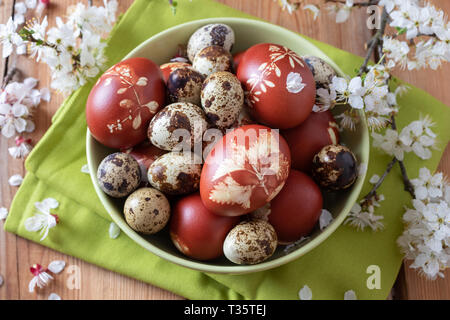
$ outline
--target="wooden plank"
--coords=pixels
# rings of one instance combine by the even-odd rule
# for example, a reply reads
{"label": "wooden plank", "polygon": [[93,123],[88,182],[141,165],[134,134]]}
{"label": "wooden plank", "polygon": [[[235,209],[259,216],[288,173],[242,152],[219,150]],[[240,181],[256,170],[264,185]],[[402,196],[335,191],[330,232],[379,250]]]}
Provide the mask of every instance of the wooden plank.
{"label": "wooden plank", "polygon": [[[56,292],[64,299],[174,299],[181,298],[169,292],[97,267],[74,258],[59,253],[0,230],[0,273],[5,277],[5,283],[0,289],[0,299],[46,299],[50,292]],[[359,55],[365,55],[364,44],[370,37],[370,32],[366,27],[367,15],[363,9],[358,9],[347,23],[336,25],[332,18],[323,13],[315,22],[309,12],[300,11],[292,15],[280,11],[278,5],[272,0],[249,1],[233,0],[221,0],[219,1],[248,13]],[[50,287],[33,294],[28,293],[27,286],[31,276],[28,269],[32,264],[38,262],[46,264],[55,259],[61,259],[78,270],[81,277],[79,289],[70,289],[71,275],[66,272],[58,276],[56,280]],[[405,267],[402,274],[403,282],[399,281],[396,292],[403,292],[400,297],[405,299],[410,298],[421,299],[425,298],[450,299],[450,281],[448,271],[446,279],[430,282],[418,276],[416,272]],[[399,77],[425,90],[448,105],[450,104],[449,80],[446,75],[450,72],[450,64],[446,65],[438,71],[396,72]],[[9,187],[7,180],[13,174],[24,173],[23,162],[7,156],[7,148],[13,145],[13,139],[0,138],[1,163],[0,168],[0,206],[9,206],[16,189]],[[62,96],[53,93],[52,101],[41,105],[35,119],[36,131],[30,135],[34,142],[39,140],[50,124],[51,117],[63,101]],[[32,62],[24,57],[19,57],[10,61],[10,66],[15,64],[25,71],[24,76],[33,76],[41,80],[40,86],[50,87],[50,75],[46,66]],[[52,8],[46,12],[51,23],[56,16],[63,16],[68,6],[78,2],[74,0],[59,0],[52,2]],[[0,22],[6,22],[14,0],[4,0],[1,7]],[[441,169],[450,176],[450,148],[448,148],[441,162]],[[450,13],[450,3],[445,0],[434,0],[435,5]],[[120,0],[120,12],[124,12],[133,0]],[[102,3],[102,0],[95,0],[94,5]],[[4,65],[3,61],[0,70],[1,75]]]}

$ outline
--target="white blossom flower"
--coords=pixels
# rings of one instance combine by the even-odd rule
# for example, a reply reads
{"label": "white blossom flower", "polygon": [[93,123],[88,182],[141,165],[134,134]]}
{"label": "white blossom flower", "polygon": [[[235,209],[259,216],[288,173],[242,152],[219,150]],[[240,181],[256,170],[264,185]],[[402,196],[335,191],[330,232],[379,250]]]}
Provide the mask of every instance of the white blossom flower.
{"label": "white blossom flower", "polygon": [[330,14],[334,15],[335,14],[336,23],[342,23],[348,20],[349,17],[352,9],[353,9],[354,1],[352,0],[346,0],[345,4],[341,5],[336,4],[332,4],[326,8],[328,9]]}
{"label": "white blossom flower", "polygon": [[24,139],[23,137],[19,136],[15,138],[15,142],[16,146],[8,148],[8,151],[10,155],[14,158],[18,159],[26,157],[30,152],[32,148],[31,144],[31,139]]}
{"label": "white blossom flower", "polygon": [[433,124],[428,117],[415,121],[411,122],[410,124],[403,128],[399,136],[399,140],[419,157],[425,160],[431,158],[431,152],[430,148],[434,147],[436,140],[436,136],[430,128]]}
{"label": "white blossom flower", "polygon": [[13,105],[5,104],[0,104],[0,126],[3,130],[1,132],[3,136],[9,138],[13,136],[17,133],[25,132],[27,128],[27,121],[26,119],[29,115],[29,111],[25,105],[17,103]]}
{"label": "white blossom flower", "polygon": [[400,139],[397,130],[387,129],[386,130],[384,135],[373,132],[372,133],[373,142],[373,146],[380,149],[389,155],[394,156],[399,160],[402,161],[404,157],[404,153],[410,151],[409,147],[404,145]]}
{"label": "white blossom flower", "polygon": [[58,294],[54,293],[52,293],[48,296],[48,300],[61,300],[61,298]]}
{"label": "white blossom flower", "polygon": [[312,300],[312,292],[309,286],[305,285],[299,292],[299,296],[300,300]]}
{"label": "white blossom flower", "polygon": [[396,241],[404,254],[406,259],[413,260],[411,268],[417,269],[431,279],[435,279],[438,276],[443,276],[441,271],[448,267],[450,261],[449,257],[450,229],[450,210],[449,203],[443,198],[435,198],[430,201],[424,202],[414,198],[412,202],[414,209],[408,208],[403,216],[403,220],[405,227],[403,234]]}
{"label": "white blossom flower", "polygon": [[3,220],[7,218],[8,213],[8,209],[4,207],[0,207],[0,220]]}
{"label": "white blossom flower", "polygon": [[23,24],[25,21],[25,15],[27,11],[27,7],[25,3],[23,2],[16,2],[14,6],[14,21],[19,25]]}
{"label": "white blossom flower", "polygon": [[352,207],[348,216],[344,223],[356,228],[359,231],[364,231],[366,227],[370,228],[373,231],[378,231],[384,228],[384,225],[381,220],[385,219],[383,216],[374,214],[375,208],[380,206],[379,202],[384,200],[384,195],[376,195],[368,200],[361,200],[360,204],[356,203]]}
{"label": "white blossom flower", "polygon": [[15,23],[11,17],[6,24],[0,24],[0,41],[3,47],[2,56],[4,58],[8,57],[14,50],[14,45],[16,48],[16,54],[22,54],[26,53],[26,46],[24,42],[18,33],[16,33],[17,26],[16,21]]}
{"label": "white blossom flower", "polygon": [[362,85],[362,81],[361,77],[357,77],[353,78],[349,81],[347,79],[334,76],[330,88],[336,91],[342,97],[337,101],[344,100],[349,103],[351,107],[356,109],[360,109],[364,108],[364,102],[362,97],[365,93],[365,89]]}
{"label": "white blossom flower", "polygon": [[395,64],[400,64],[401,68],[405,68],[408,64],[408,56],[410,49],[406,42],[397,40],[387,36],[383,36],[383,52],[386,56],[387,59],[391,59]]}
{"label": "white blossom flower", "polygon": [[34,264],[30,269],[30,271],[34,276],[31,280],[28,287],[29,287],[29,291],[30,293],[34,292],[34,291],[36,287],[42,288],[46,286],[54,279],[42,266],[38,264]]}
{"label": "white blossom flower", "polygon": [[356,127],[356,125],[359,121],[359,117],[357,113],[356,112],[352,112],[352,110],[348,110],[344,112],[336,116],[335,115],[335,119],[340,119],[340,127],[354,131]]}
{"label": "white blossom flower", "polygon": [[47,236],[50,229],[56,226],[58,222],[58,216],[50,212],[51,209],[56,209],[59,205],[58,201],[52,198],[47,198],[40,202],[35,202],[35,207],[40,211],[33,216],[26,219],[24,223],[25,229],[30,232],[34,232],[41,231],[42,236],[40,241],[44,240]]}
{"label": "white blossom flower", "polygon": [[395,0],[380,0],[378,3],[379,6],[384,6],[387,12],[389,13],[394,9],[395,5]]}
{"label": "white blossom flower", "polygon": [[344,300],[357,300],[357,298],[356,294],[354,290],[349,290],[344,293]]}
{"label": "white blossom flower", "polygon": [[49,264],[47,269],[50,271],[55,274],[58,274],[64,270],[66,264],[65,261],[60,260],[56,260],[54,261],[53,261]]}
{"label": "white blossom flower", "polygon": [[291,0],[274,0],[277,1],[281,7],[283,11],[285,10],[290,14],[291,14],[296,11],[299,7],[299,3],[298,2],[294,2]]}
{"label": "white blossom flower", "polygon": [[424,200],[428,199],[429,201],[443,196],[444,186],[443,173],[437,173],[432,176],[428,168],[424,167],[419,170],[419,177],[415,179],[411,179],[411,182],[414,187],[414,191],[416,199],[420,200]]}
{"label": "white blossom flower", "polygon": [[9,185],[14,186],[19,186],[21,185],[23,181],[23,177],[19,174],[14,174],[16,175],[11,176],[8,180]]}
{"label": "white blossom flower", "polygon": [[318,88],[316,92],[316,101],[314,106],[313,107],[313,112],[323,112],[330,109],[334,108],[336,101],[337,95],[335,90],[333,89]]}
{"label": "white blossom flower", "polygon": [[334,219],[330,211],[326,210],[327,209],[322,209],[321,216],[320,214],[319,220],[319,224],[320,230],[322,230],[326,228]]}

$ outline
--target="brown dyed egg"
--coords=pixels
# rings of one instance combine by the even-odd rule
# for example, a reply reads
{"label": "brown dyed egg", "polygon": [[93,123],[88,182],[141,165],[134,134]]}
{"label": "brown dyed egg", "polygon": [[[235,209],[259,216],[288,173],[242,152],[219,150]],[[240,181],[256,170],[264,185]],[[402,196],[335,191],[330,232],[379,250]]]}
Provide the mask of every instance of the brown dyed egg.
{"label": "brown dyed egg", "polygon": [[308,118],[302,123],[300,125],[293,128],[281,131],[282,136],[285,138],[289,146],[291,152],[292,168],[309,173],[311,170],[313,157],[325,146],[339,143],[339,135],[338,126],[331,112],[329,110],[322,112],[312,112]]}
{"label": "brown dyed egg", "polygon": [[357,161],[355,156],[350,149],[341,145],[329,145],[322,148],[320,152],[314,156],[313,162],[312,173],[313,177],[321,187],[332,190],[342,190],[350,187],[357,179]]}
{"label": "brown dyed egg", "polygon": [[186,67],[191,67],[191,64],[187,62],[179,61],[171,61],[160,66],[164,80],[167,83],[169,77],[172,72],[179,68]]}
{"label": "brown dyed egg", "polygon": [[235,38],[234,31],[228,25],[222,24],[208,24],[196,30],[191,36],[188,42],[187,49],[187,54],[189,59],[193,61],[197,53],[204,48],[213,45],[217,45],[222,47],[230,52],[234,44]]}
{"label": "brown dyed egg", "polygon": [[150,141],[156,146],[162,149],[172,151],[174,150],[179,151],[193,148],[196,143],[201,143],[204,131],[208,128],[205,114],[201,108],[193,104],[185,102],[177,102],[169,105],[156,114],[150,123],[148,130],[148,136]]}
{"label": "brown dyed egg", "polygon": [[286,129],[294,127],[306,120],[313,108],[315,101],[316,91],[314,79],[311,71],[306,64],[295,52],[284,46],[270,43],[262,43],[253,46],[245,51],[237,70],[237,77],[241,82],[246,94],[246,101],[252,109],[252,113],[259,122],[273,128]]}
{"label": "brown dyed egg", "polygon": [[237,119],[242,109],[244,101],[244,94],[240,83],[236,76],[229,72],[221,71],[212,74],[204,81],[201,94],[201,103],[210,124],[221,129],[231,126]]}
{"label": "brown dyed egg", "polygon": [[213,45],[205,48],[199,51],[196,55],[193,62],[193,68],[197,71],[201,73],[205,76],[208,76],[213,73],[220,71],[224,71],[233,72],[233,58],[231,54],[226,50],[220,46]]}
{"label": "brown dyed egg", "polygon": [[316,84],[316,88],[328,88],[332,81],[333,77],[337,75],[334,69],[326,62],[319,57],[311,56],[302,56],[303,59],[313,74],[314,79]]}
{"label": "brown dyed egg", "polygon": [[100,187],[104,192],[110,196],[117,198],[124,197],[131,193],[133,191],[139,186],[141,179],[141,174],[139,164],[131,155],[122,152],[118,152],[109,155],[103,159],[98,168],[97,173],[97,180]]}
{"label": "brown dyed egg", "polygon": [[125,202],[124,211],[125,220],[132,229],[143,234],[153,234],[158,232],[163,229],[169,220],[170,216],[170,205],[165,195],[158,190],[153,188],[141,188],[130,194]]}
{"label": "brown dyed egg", "polygon": [[86,104],[86,121],[91,134],[98,141],[105,146],[116,149],[130,148],[145,140],[148,125],[153,116],[160,110],[165,103],[165,85],[160,68],[153,61],[143,58],[131,58],[122,61],[113,66],[102,75],[90,92]]}
{"label": "brown dyed egg", "polygon": [[165,154],[152,163],[148,172],[148,180],[153,187],[169,195],[178,195],[191,193],[197,190],[198,191],[202,164],[201,166],[201,158],[190,152],[172,152]]}
{"label": "brown dyed egg", "polygon": [[146,141],[132,148],[122,151],[131,155],[138,163],[140,167],[141,173],[141,182],[147,183],[147,172],[150,165],[159,157],[163,154],[167,152],[167,151],[158,148],[150,143],[150,141]]}
{"label": "brown dyed egg", "polygon": [[174,70],[169,76],[167,83],[167,90],[169,101],[173,103],[176,102],[187,102],[195,104],[200,106],[200,95],[202,87],[202,84],[204,80],[204,76],[190,67],[181,67]]}
{"label": "brown dyed egg", "polygon": [[232,262],[238,264],[256,264],[262,262],[270,257],[274,253],[277,246],[277,236],[273,227],[266,221],[260,219],[258,220],[246,221],[242,222],[233,228],[228,234],[223,245],[223,251],[225,256]]}

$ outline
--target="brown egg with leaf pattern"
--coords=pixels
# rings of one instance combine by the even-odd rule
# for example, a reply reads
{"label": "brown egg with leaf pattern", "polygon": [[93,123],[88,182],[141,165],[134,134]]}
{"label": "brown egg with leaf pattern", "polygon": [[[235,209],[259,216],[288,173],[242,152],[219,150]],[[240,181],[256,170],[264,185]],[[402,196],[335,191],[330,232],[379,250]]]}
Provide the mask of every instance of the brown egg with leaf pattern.
{"label": "brown egg with leaf pattern", "polygon": [[130,58],[115,65],[106,71],[99,79],[89,94],[86,106],[86,119],[89,130],[93,137],[102,144],[111,148],[122,149],[129,148],[145,140],[148,124],[153,117],[165,103],[165,86],[161,71],[158,65],[146,58]]}

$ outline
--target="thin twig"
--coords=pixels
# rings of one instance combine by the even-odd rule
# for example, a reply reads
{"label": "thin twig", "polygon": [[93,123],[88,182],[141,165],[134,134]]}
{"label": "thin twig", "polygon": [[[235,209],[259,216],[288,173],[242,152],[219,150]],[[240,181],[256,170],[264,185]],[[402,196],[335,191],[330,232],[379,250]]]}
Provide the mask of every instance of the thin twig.
{"label": "thin twig", "polygon": [[[415,198],[415,195],[414,188],[408,177],[407,173],[406,168],[403,161],[399,161],[399,164],[401,172],[404,185],[404,190],[410,193],[413,198]],[[391,127],[393,130],[397,130],[397,127],[394,115],[392,115],[391,118]]]}
{"label": "thin twig", "polygon": [[389,16],[385,8],[383,8],[380,27],[368,43],[368,50],[364,61],[362,66],[360,68],[358,74],[358,76],[360,76],[365,72],[367,71],[367,64],[368,66],[369,61],[373,54],[375,49],[379,46],[382,40],[383,35],[384,35],[387,24],[389,17]]}
{"label": "thin twig", "polygon": [[[368,2],[364,2],[356,3],[353,4],[353,7],[367,7],[369,6],[378,4],[379,0],[369,0]],[[332,3],[346,4],[346,1],[344,0],[325,0],[325,3],[331,2]]]}
{"label": "thin twig", "polygon": [[[8,74],[9,58],[10,57],[6,57],[4,61],[5,61],[4,71],[3,73],[3,77],[1,78],[5,79],[6,78]],[[16,0],[13,0],[12,5],[11,16],[14,22],[15,8]]]}
{"label": "thin twig", "polygon": [[88,0],[88,4],[90,7],[93,6],[93,0]]}
{"label": "thin twig", "polygon": [[398,162],[397,158],[394,157],[389,163],[384,173],[383,174],[367,195],[364,198],[366,201],[370,199],[374,196],[376,195],[377,188],[378,189],[381,185],[382,183],[385,179],[395,164],[396,163]]}
{"label": "thin twig", "polygon": [[14,67],[15,68],[10,69],[5,77],[4,77],[1,88],[4,89],[9,82],[11,81],[15,74],[19,71],[18,69]]}

